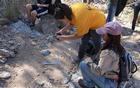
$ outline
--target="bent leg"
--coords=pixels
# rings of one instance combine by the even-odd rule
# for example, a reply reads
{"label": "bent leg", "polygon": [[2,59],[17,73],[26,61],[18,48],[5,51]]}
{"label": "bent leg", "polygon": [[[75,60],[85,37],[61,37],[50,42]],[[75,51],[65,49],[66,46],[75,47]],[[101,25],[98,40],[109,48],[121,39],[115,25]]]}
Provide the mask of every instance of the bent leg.
{"label": "bent leg", "polygon": [[106,78],[103,76],[97,76],[95,73],[91,72],[91,69],[89,65],[83,61],[82,61],[79,66],[83,77],[84,83],[86,86],[90,88],[90,87],[94,87],[95,85],[101,88],[117,88],[117,82],[113,80]]}

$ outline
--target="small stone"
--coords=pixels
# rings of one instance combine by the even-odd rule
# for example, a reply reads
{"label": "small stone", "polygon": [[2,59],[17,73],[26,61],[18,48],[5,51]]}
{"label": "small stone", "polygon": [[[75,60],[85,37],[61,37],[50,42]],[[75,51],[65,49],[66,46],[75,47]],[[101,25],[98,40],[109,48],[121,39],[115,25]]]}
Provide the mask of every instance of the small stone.
{"label": "small stone", "polygon": [[7,79],[11,77],[11,76],[10,72],[4,71],[0,71],[0,79]]}
{"label": "small stone", "polygon": [[9,51],[5,49],[0,49],[0,55],[4,56],[5,57],[15,57],[15,53],[11,51]]}
{"label": "small stone", "polygon": [[42,50],[41,53],[43,56],[47,56],[52,53],[48,50]]}
{"label": "small stone", "polygon": [[34,46],[38,44],[34,42],[33,42],[30,43]]}
{"label": "small stone", "polygon": [[45,74],[47,72],[44,71],[41,73]]}
{"label": "small stone", "polygon": [[5,25],[11,22],[6,18],[0,18],[0,25]]}
{"label": "small stone", "polygon": [[14,44],[14,41],[9,41],[8,43],[12,45]]}
{"label": "small stone", "polygon": [[75,88],[75,85],[71,82],[67,85],[69,85],[69,88]]}
{"label": "small stone", "polygon": [[11,56],[10,55],[8,50],[4,49],[0,49],[0,55],[7,57]]}
{"label": "small stone", "polygon": [[5,64],[5,63],[7,60],[7,58],[0,58],[0,63]]}
{"label": "small stone", "polygon": [[70,81],[70,79],[65,77],[64,76],[63,83],[64,84],[68,84]]}

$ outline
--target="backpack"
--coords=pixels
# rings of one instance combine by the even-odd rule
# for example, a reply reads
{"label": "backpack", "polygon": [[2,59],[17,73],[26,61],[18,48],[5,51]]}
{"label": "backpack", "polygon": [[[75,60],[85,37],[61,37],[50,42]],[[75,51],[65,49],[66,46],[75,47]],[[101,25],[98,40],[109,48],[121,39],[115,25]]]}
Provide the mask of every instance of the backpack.
{"label": "backpack", "polygon": [[120,55],[119,66],[120,70],[119,75],[119,83],[129,81],[129,80],[132,76],[137,70],[137,66],[134,60],[133,59],[132,55],[130,53],[126,52],[121,56]]}

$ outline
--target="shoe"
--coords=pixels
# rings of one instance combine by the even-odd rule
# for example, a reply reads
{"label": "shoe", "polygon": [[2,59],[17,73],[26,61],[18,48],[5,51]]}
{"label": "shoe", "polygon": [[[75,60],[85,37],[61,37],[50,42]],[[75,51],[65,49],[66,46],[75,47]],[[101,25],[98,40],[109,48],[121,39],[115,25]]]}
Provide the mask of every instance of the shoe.
{"label": "shoe", "polygon": [[94,87],[88,87],[85,85],[83,80],[81,79],[78,80],[78,84],[79,84],[81,88],[96,88]]}

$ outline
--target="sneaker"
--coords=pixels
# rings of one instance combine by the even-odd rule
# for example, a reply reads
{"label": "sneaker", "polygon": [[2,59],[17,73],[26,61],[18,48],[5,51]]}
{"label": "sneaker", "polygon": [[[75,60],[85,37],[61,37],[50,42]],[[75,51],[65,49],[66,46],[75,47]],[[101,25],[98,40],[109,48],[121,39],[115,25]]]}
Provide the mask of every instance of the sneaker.
{"label": "sneaker", "polygon": [[78,84],[79,84],[81,88],[96,88],[94,87],[88,87],[85,85],[83,80],[81,79],[78,80]]}

